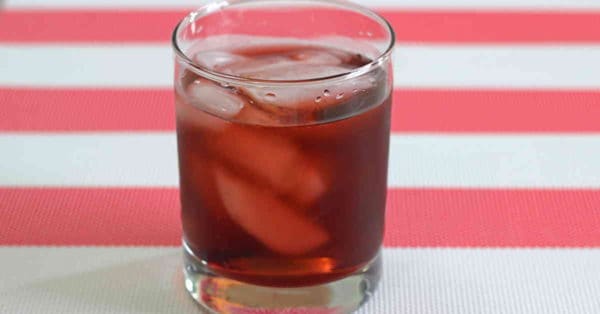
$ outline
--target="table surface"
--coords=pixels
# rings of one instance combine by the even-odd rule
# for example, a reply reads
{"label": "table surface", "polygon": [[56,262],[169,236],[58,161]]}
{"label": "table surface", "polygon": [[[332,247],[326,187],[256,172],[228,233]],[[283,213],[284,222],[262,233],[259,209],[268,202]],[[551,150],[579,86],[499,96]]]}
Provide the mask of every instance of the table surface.
{"label": "table surface", "polygon": [[[600,2],[589,0],[363,0],[390,20],[397,32],[398,44],[394,55],[395,81],[385,250],[385,279],[376,296],[359,313],[471,314],[490,313],[600,313],[600,33]],[[6,0],[0,14],[0,313],[198,313],[198,309],[182,290],[176,161],[171,85],[172,59],[168,40],[171,27],[186,11],[202,2],[193,0]]]}

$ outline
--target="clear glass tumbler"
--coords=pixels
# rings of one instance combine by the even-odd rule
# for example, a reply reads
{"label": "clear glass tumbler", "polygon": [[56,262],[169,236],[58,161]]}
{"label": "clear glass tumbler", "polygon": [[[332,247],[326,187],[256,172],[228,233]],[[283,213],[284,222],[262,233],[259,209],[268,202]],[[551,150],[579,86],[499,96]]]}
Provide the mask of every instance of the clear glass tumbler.
{"label": "clear glass tumbler", "polygon": [[207,309],[221,313],[343,313],[355,310],[372,294],[381,277],[380,253],[384,231],[392,82],[391,52],[394,45],[394,34],[389,24],[380,16],[364,8],[345,1],[307,0],[229,0],[212,2],[191,13],[180,22],[174,32],[176,109],[185,268],[185,286],[194,299]]}

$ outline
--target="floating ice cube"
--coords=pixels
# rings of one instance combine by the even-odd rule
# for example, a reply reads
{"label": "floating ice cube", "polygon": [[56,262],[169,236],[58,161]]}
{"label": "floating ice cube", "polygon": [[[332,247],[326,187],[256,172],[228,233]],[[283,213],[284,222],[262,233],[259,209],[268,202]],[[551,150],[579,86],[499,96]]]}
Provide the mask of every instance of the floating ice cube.
{"label": "floating ice cube", "polygon": [[[311,83],[307,83],[300,86],[273,86],[265,87],[245,86],[240,88],[244,93],[255,101],[258,105],[262,105],[262,109],[268,111],[275,111],[279,108],[296,109],[311,109],[318,110],[337,105],[360,92],[364,92],[374,87],[373,77],[369,74],[365,74],[358,77],[332,83],[325,83],[319,82]],[[273,79],[303,79],[313,77],[318,74],[324,77],[346,72],[349,71],[345,68],[330,66],[322,66],[306,65],[301,67],[294,67],[287,69],[279,69],[270,73],[264,72],[260,75]]]}
{"label": "floating ice cube", "polygon": [[308,49],[304,50],[299,50],[294,52],[290,57],[294,60],[302,62],[305,64],[332,65],[337,65],[342,64],[345,60],[345,56],[341,54],[317,49]]}
{"label": "floating ice cube", "polygon": [[227,118],[231,118],[237,115],[241,111],[245,104],[244,99],[236,95],[231,91],[203,79],[197,79],[187,87],[187,98],[190,103],[200,109],[208,112],[220,117]]}
{"label": "floating ice cube", "polygon": [[251,124],[262,125],[269,125],[271,126],[284,125],[284,121],[282,121],[280,116],[275,112],[271,110],[265,110],[258,105],[254,101],[254,104],[249,104],[245,106],[235,118],[238,122],[239,121]]}
{"label": "floating ice cube", "polygon": [[187,128],[200,128],[211,131],[222,131],[226,126],[225,121],[201,110],[190,104],[185,97],[178,93],[176,97],[176,112],[178,123]]}
{"label": "floating ice cube", "polygon": [[341,66],[331,65],[323,65],[299,62],[285,62],[287,63],[272,64],[269,66],[258,69],[254,72],[247,72],[244,74],[251,78],[274,80],[306,80],[331,76],[348,72],[349,69]]}
{"label": "floating ice cube", "polygon": [[306,49],[293,51],[288,53],[265,55],[254,58],[248,57],[241,57],[245,59],[224,63],[218,69],[225,73],[253,79],[282,80],[297,80],[317,78],[341,73],[348,72],[348,68],[340,66],[344,62],[345,53],[337,53],[308,48]]}
{"label": "floating ice cube", "polygon": [[222,201],[227,212],[234,221],[246,231],[270,249],[278,253],[288,255],[298,255],[306,253],[323,245],[329,240],[329,236],[324,228],[302,214],[302,211],[295,208],[279,199],[269,190],[258,186],[252,182],[244,180],[223,167],[215,167],[215,179]]}
{"label": "floating ice cube", "polygon": [[[308,48],[304,50],[293,51],[289,54],[270,55],[247,59],[239,62],[234,62],[223,66],[220,70],[226,73],[253,79],[274,80],[307,80],[332,76],[342,74],[352,70],[347,66],[342,65],[354,56],[345,52],[332,50],[328,51]],[[373,84],[368,80],[369,74],[358,77],[339,82],[326,84],[320,83],[307,83],[300,86],[268,86],[268,84],[239,87],[243,92],[259,104],[275,105],[281,107],[297,107],[301,104],[305,106],[315,106],[314,99],[321,97],[320,107],[338,103],[343,97],[334,98],[340,95],[352,95],[352,91],[356,89],[369,89]],[[330,95],[324,94],[325,89],[333,94],[333,99],[327,99]]]}
{"label": "floating ice cube", "polygon": [[267,57],[255,58],[247,58],[238,62],[231,63],[218,67],[219,71],[229,74],[242,77],[257,79],[261,79],[262,78],[257,76],[264,71],[273,71],[270,69],[276,69],[281,66],[294,64],[297,63],[284,56],[265,56]]}
{"label": "floating ice cube", "polygon": [[254,177],[255,182],[268,186],[278,194],[284,195],[302,205],[309,205],[326,192],[327,187],[326,170],[297,146],[294,142],[275,133],[262,131],[255,128],[251,129],[238,126],[230,126],[222,135],[215,148],[219,157],[250,175]]}
{"label": "floating ice cube", "polygon": [[[347,102],[353,97],[374,87],[376,73],[368,73],[344,80],[316,81],[293,85],[270,84],[268,83],[238,84],[231,82],[242,93],[243,99],[225,89],[212,94],[223,96],[222,104],[206,110],[216,115],[242,122],[265,125],[278,125],[296,123],[316,122],[331,113],[322,113],[330,108]],[[269,51],[266,45],[267,49],[264,54],[259,46],[259,52],[239,50],[238,53],[214,50],[198,52],[196,57],[203,60],[216,71],[249,79],[286,81],[295,80],[309,80],[333,76],[350,72],[354,68],[363,64],[367,59],[361,55],[339,50],[308,46],[288,47],[279,48]],[[344,110],[353,111],[355,106],[346,106]],[[248,102],[241,110],[236,104]],[[225,115],[216,112],[225,109]]]}
{"label": "floating ice cube", "polygon": [[247,60],[247,58],[242,56],[227,52],[223,51],[201,51],[196,53],[194,57],[194,61],[200,65],[201,65],[212,70],[217,70],[221,67],[230,64]]}

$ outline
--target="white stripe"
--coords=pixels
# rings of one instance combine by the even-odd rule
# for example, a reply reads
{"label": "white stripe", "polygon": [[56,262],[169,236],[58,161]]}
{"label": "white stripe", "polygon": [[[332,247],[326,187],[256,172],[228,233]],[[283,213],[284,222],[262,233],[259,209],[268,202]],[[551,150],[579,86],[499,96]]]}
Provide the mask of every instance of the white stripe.
{"label": "white stripe", "polygon": [[530,46],[522,45],[421,45],[401,46],[396,47],[394,58],[395,86],[400,87],[495,88],[596,88],[600,86],[600,46],[586,45],[534,45]]}
{"label": "white stripe", "polygon": [[173,186],[178,185],[176,143],[173,133],[112,134],[105,133],[103,134],[86,134],[52,135],[48,134],[32,135],[26,134],[0,135],[0,185],[19,186]]}
{"label": "white stripe", "polygon": [[[534,46],[518,45],[465,45],[455,46],[433,45],[398,45],[394,55],[395,87],[507,88],[600,88],[600,45],[538,45]],[[0,86],[109,87],[160,87],[169,88],[172,84],[173,56],[169,45],[130,45],[83,46],[79,45],[0,45]]]}
{"label": "white stripe", "polygon": [[[560,314],[564,313],[593,314],[600,313],[600,249],[409,249],[384,249],[384,279],[374,298],[358,313],[365,314],[429,313],[434,314],[483,314],[526,313]],[[0,258],[3,262],[0,271],[0,309],[5,313],[198,313],[198,309],[184,291],[179,248],[151,248],[131,247],[127,248],[73,247],[0,247]]]}
{"label": "white stripe", "polygon": [[560,187],[571,188],[600,187],[600,147],[600,136],[546,135],[394,135],[391,140],[389,178],[389,185],[395,187],[510,187],[524,188],[533,187]]}
{"label": "white stripe", "polygon": [[[529,135],[525,136],[511,135],[404,135],[394,134],[391,140],[389,182],[390,187],[509,187],[524,188],[533,187],[600,188],[600,135]],[[176,144],[174,135],[170,133],[149,133],[129,134],[125,133],[83,134],[31,134],[16,133],[0,135],[0,185],[9,186],[178,186]]]}
{"label": "white stripe", "polygon": [[[413,8],[436,9],[525,9],[548,10],[593,9],[600,9],[600,2],[593,0],[488,0],[484,1],[478,0],[353,0],[351,1],[365,6],[377,8]],[[207,0],[88,0],[84,1],[76,0],[55,0],[51,1],[41,0],[6,0],[6,7],[11,8],[23,8],[27,9],[36,8],[54,9],[75,8],[175,8],[181,7],[186,8],[195,8],[200,6]]]}
{"label": "white stripe", "polygon": [[64,45],[0,45],[0,85],[11,86],[50,86],[59,87],[63,86],[84,87],[167,87],[172,85],[173,57],[168,45],[132,45],[106,45],[100,46]]}

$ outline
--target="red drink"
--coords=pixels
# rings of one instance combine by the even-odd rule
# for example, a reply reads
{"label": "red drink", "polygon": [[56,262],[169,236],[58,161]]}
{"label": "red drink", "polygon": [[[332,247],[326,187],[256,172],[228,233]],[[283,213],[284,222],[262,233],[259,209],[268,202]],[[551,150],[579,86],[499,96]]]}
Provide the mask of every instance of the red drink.
{"label": "red drink", "polygon": [[[186,69],[179,73],[177,92],[177,125],[181,186],[182,217],[185,241],[189,251],[212,271],[224,277],[258,285],[286,287],[314,285],[333,281],[356,272],[373,260],[379,252],[383,235],[390,122],[390,82],[385,68],[372,70],[351,80],[290,86],[235,84],[220,84]],[[195,54],[195,60],[209,70],[251,80],[305,80],[349,72],[369,63],[369,59],[355,53],[322,46],[291,44],[240,47],[227,51],[205,51]]]}
{"label": "red drink", "polygon": [[184,235],[184,275],[186,291],[205,309],[212,313],[271,313],[340,314],[353,312],[373,294],[381,276],[381,248],[384,225],[392,79],[391,53],[394,46],[394,34],[388,22],[373,12],[344,0],[214,0],[186,16],[175,28],[172,39],[175,56],[175,81],[182,220]]}

